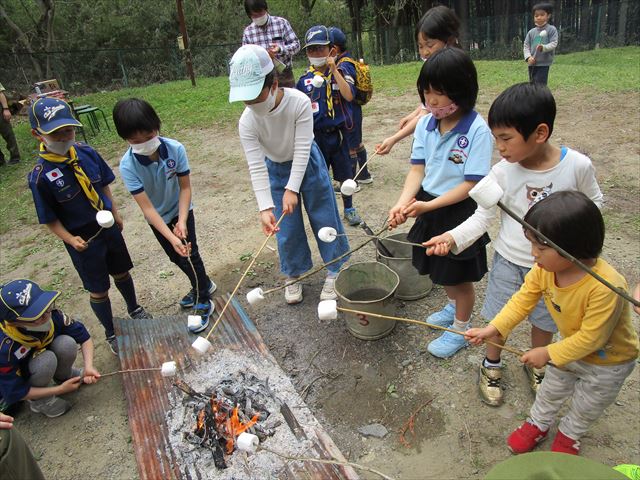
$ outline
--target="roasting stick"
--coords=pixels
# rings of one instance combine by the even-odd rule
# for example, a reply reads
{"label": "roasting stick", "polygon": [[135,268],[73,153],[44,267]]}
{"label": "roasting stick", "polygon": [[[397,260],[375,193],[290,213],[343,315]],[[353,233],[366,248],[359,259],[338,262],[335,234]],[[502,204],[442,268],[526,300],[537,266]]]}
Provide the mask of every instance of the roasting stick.
{"label": "roasting stick", "polygon": [[148,371],[160,371],[162,367],[156,367],[152,368],[130,369],[114,371],[109,373],[103,374],[100,375],[100,379],[101,378],[107,377],[119,374],[130,373]]}
{"label": "roasting stick", "polygon": [[375,149],[374,152],[370,155],[369,155],[367,160],[358,170],[353,178],[353,180],[356,180],[362,171],[367,165],[378,153],[377,149],[376,151]]}

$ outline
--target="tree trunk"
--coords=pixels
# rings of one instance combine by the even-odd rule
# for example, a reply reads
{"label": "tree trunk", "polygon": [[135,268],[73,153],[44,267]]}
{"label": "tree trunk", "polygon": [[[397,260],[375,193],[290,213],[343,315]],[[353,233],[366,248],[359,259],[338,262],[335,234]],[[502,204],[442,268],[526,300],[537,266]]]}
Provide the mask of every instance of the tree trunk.
{"label": "tree trunk", "polygon": [[618,19],[617,38],[619,45],[626,45],[626,30],[628,10],[628,1],[624,0],[620,4]]}
{"label": "tree trunk", "polygon": [[2,5],[0,5],[0,16],[5,19],[10,29],[15,32],[17,37],[17,41],[24,46],[25,50],[29,53],[29,57],[35,72],[35,73],[39,80],[43,80],[42,68],[38,60],[33,55],[34,52],[29,39],[27,36],[17,24],[10,19]]}

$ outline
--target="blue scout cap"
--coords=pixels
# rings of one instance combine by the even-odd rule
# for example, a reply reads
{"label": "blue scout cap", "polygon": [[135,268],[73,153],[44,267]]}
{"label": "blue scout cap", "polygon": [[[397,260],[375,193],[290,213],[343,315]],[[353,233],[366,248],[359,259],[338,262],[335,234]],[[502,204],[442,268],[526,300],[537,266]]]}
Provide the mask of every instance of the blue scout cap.
{"label": "blue scout cap", "polygon": [[269,54],[264,48],[257,45],[250,44],[240,47],[234,54],[230,62],[230,70],[229,79],[230,85],[229,102],[242,101],[249,101],[253,100],[259,96],[264,84],[264,79],[274,68],[274,64]]}
{"label": "blue scout cap", "polygon": [[345,49],[347,44],[347,39],[343,31],[337,27],[329,27],[328,30],[331,43]]}
{"label": "blue scout cap", "polygon": [[42,97],[33,102],[29,109],[29,119],[32,128],[42,134],[49,134],[58,129],[67,126],[82,126],[82,124],[74,117],[70,106],[64,101],[58,98],[46,97]]}
{"label": "blue scout cap", "polygon": [[329,33],[327,28],[323,25],[318,25],[313,27],[312,27],[306,32],[305,37],[305,41],[306,43],[304,47],[305,49],[310,46],[315,45],[327,45],[331,43]]}
{"label": "blue scout cap", "polygon": [[24,279],[12,281],[0,287],[0,321],[34,321],[41,317],[60,294],[60,291],[46,291],[41,289],[38,284],[30,280]]}

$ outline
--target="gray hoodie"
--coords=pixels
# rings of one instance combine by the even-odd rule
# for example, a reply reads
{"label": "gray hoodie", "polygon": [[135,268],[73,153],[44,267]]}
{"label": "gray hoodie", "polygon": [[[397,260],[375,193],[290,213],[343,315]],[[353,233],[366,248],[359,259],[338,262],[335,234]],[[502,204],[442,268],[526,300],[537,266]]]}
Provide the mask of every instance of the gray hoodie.
{"label": "gray hoodie", "polygon": [[[534,66],[550,66],[553,62],[556,48],[558,44],[558,34],[557,29],[548,23],[542,27],[534,27],[526,35],[523,48],[525,62],[531,56],[535,55],[536,62]],[[543,50],[536,53],[536,48],[539,44],[543,44]],[[546,31],[546,36],[540,36],[541,31]]]}

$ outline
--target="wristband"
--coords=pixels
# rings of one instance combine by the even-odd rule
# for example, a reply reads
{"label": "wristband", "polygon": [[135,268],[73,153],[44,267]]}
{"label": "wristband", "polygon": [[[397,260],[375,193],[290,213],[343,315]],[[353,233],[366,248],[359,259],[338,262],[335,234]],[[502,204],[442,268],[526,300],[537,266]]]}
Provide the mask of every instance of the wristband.
{"label": "wristband", "polygon": [[2,111],[3,109],[3,111],[6,110],[11,110],[7,107],[3,107]]}

